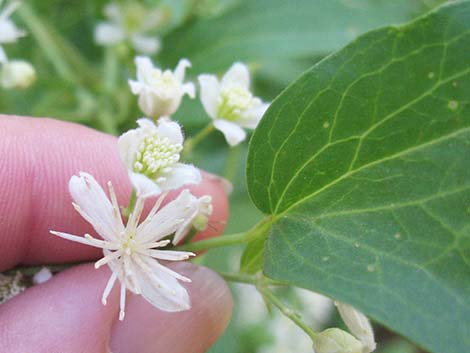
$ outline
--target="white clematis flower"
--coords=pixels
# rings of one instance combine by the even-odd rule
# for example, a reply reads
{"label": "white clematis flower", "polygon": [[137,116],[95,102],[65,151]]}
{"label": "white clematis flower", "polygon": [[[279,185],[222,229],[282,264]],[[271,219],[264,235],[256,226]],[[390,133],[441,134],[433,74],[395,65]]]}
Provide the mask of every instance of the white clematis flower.
{"label": "white clematis flower", "polygon": [[181,102],[183,96],[186,94],[191,98],[195,98],[195,88],[194,84],[190,82],[184,83],[185,71],[192,64],[186,59],[181,59],[173,72],[170,70],[163,71],[153,65],[152,61],[147,57],[136,57],[135,62],[137,69],[137,81],[129,80],[129,85],[133,94],[139,95],[138,103],[141,110],[148,116],[155,119],[165,116],[169,116],[176,112]]}
{"label": "white clematis flower", "polygon": [[191,213],[186,219],[178,228],[172,241],[174,245],[178,244],[182,239],[184,239],[193,227],[198,231],[206,229],[208,222],[209,217],[213,211],[212,203],[212,199],[210,195],[205,195],[199,198],[195,196],[190,193],[189,192],[186,198],[180,198],[182,203],[181,207],[185,206],[191,209]]}
{"label": "white clematis flower", "polygon": [[111,2],[105,6],[104,13],[109,21],[99,23],[95,29],[95,43],[106,46],[115,45],[126,41],[130,42],[135,50],[140,53],[147,54],[154,54],[160,49],[160,40],[156,37],[149,35],[149,33],[153,32],[165,22],[165,15],[159,8],[149,9],[136,2],[126,2],[122,4]]}
{"label": "white clematis flower", "polygon": [[223,133],[229,145],[234,146],[238,144],[246,138],[246,133],[241,127],[254,129],[269,106],[269,103],[263,103],[258,97],[254,97],[249,89],[250,83],[250,77],[248,69],[244,64],[237,62],[227,71],[220,82],[215,75],[202,74],[198,78],[201,89],[201,100],[205,110],[209,116],[213,119],[214,126]]}
{"label": "white clematis flower", "polygon": [[102,301],[105,306],[109,294],[118,278],[121,284],[120,299],[120,320],[124,320],[126,295],[127,289],[136,294],[140,294],[155,307],[165,311],[174,312],[190,309],[190,300],[186,289],[177,281],[190,282],[190,279],[183,276],[162,265],[158,260],[176,261],[185,260],[195,254],[189,252],[162,250],[156,249],[167,245],[171,241],[162,239],[175,232],[193,210],[181,204],[180,198],[186,198],[189,191],[185,190],[180,196],[159,210],[164,197],[160,197],[145,220],[139,224],[139,220],[144,206],[144,199],[138,197],[133,213],[130,215],[126,226],[123,224],[117,199],[111,183],[108,183],[110,197],[110,201],[104,191],[92,176],[83,172],[78,176],[73,176],[69,183],[69,190],[74,201],[73,205],[77,212],[91,224],[103,240],[94,238],[87,234],[83,237],[61,232],[51,231],[51,233],[62,238],[103,249],[104,257],[95,263],[95,269],[107,264],[112,269],[112,274],[103,292]]}
{"label": "white clematis flower", "polygon": [[121,159],[128,169],[130,179],[139,197],[146,197],[155,196],[165,191],[179,188],[185,184],[198,184],[202,180],[201,175],[198,169],[191,165],[179,163],[180,153],[183,147],[183,137],[180,126],[175,122],[164,119],[160,119],[157,126],[151,120],[143,118],[138,120],[139,128],[128,131],[119,137],[118,144]]}
{"label": "white clematis flower", "polygon": [[[4,9],[0,11],[0,44],[8,43],[13,43],[26,34],[25,31],[21,30],[16,26],[14,22],[9,19],[11,15],[20,5],[20,1],[14,1],[6,5]],[[6,55],[3,49],[0,45],[0,63],[8,61]],[[2,6],[3,0],[0,0],[0,7]]]}
{"label": "white clematis flower", "polygon": [[353,335],[357,337],[360,341],[362,345],[362,353],[368,353],[373,352],[376,348],[376,344],[372,327],[369,321],[365,315],[351,306],[347,304],[339,302],[335,302],[339,312],[344,322]]}

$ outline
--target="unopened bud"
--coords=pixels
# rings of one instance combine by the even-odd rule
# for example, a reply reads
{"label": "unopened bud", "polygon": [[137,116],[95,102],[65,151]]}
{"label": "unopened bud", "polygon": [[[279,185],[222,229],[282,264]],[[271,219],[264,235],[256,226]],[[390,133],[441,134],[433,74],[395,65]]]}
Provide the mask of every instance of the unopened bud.
{"label": "unopened bud", "polygon": [[0,80],[2,87],[9,89],[12,88],[21,89],[25,89],[31,85],[35,81],[36,77],[36,72],[33,66],[28,62],[20,60],[13,60],[3,64],[0,75]]}
{"label": "unopened bud", "polygon": [[208,217],[202,214],[198,214],[194,219],[192,225],[197,231],[202,231],[206,229],[208,224]]}
{"label": "unopened bud", "polygon": [[362,343],[353,336],[347,332],[338,328],[330,328],[318,334],[314,341],[314,347],[315,353],[362,353]]}

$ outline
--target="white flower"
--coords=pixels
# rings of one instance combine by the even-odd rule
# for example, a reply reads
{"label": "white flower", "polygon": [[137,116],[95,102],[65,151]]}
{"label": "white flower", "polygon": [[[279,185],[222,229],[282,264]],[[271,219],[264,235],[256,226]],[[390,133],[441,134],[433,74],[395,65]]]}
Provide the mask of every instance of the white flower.
{"label": "white flower", "polygon": [[129,80],[129,85],[133,94],[139,95],[138,103],[141,110],[148,116],[156,119],[165,116],[169,116],[176,112],[181,102],[183,96],[186,94],[193,98],[195,97],[195,88],[194,84],[190,82],[184,83],[185,72],[186,68],[192,65],[187,59],[181,59],[173,72],[170,70],[163,71],[153,65],[149,57],[136,57],[135,62],[137,69],[137,81]]}
{"label": "white flower", "polygon": [[188,198],[180,198],[182,203],[182,207],[185,205],[191,208],[192,212],[186,219],[178,228],[172,241],[174,245],[178,244],[189,232],[193,228],[198,231],[206,229],[208,223],[208,219],[211,214],[213,210],[212,203],[212,199],[209,195],[205,195],[199,198],[195,196],[188,192]]}
{"label": "white flower", "polygon": [[144,197],[155,196],[165,191],[178,188],[185,184],[198,184],[201,180],[201,175],[198,169],[191,165],[179,163],[180,153],[183,147],[183,137],[180,126],[176,123],[165,119],[160,119],[157,126],[151,120],[143,118],[138,120],[139,128],[131,130],[120,136],[118,143],[120,155],[122,160],[128,169],[129,176],[133,185],[137,192],[137,196]]}
{"label": "white flower", "polygon": [[350,331],[361,341],[362,345],[362,353],[370,353],[376,349],[376,344],[372,327],[369,321],[365,315],[357,310],[351,306],[344,303],[339,302],[335,302],[339,312],[344,322]]}
{"label": "white flower", "polygon": [[73,206],[81,216],[91,224],[103,240],[94,238],[87,234],[83,237],[61,232],[51,231],[51,233],[63,238],[103,249],[104,257],[95,263],[95,269],[107,263],[112,270],[112,274],[103,292],[102,301],[104,305],[115,282],[118,278],[121,284],[120,301],[120,312],[119,319],[123,320],[125,312],[126,289],[136,294],[140,294],[155,307],[165,311],[174,312],[186,310],[190,308],[189,296],[186,290],[178,281],[190,282],[190,279],[183,276],[162,265],[158,260],[176,261],[185,260],[195,254],[189,252],[162,250],[155,249],[168,245],[171,240],[161,240],[174,233],[192,210],[181,205],[180,197],[187,197],[187,190],[181,193],[179,197],[158,210],[165,196],[161,196],[145,220],[139,224],[139,220],[144,206],[144,199],[138,197],[135,207],[134,212],[130,215],[126,226],[123,224],[117,199],[110,181],[108,183],[111,202],[101,187],[91,175],[82,172],[79,176],[73,176],[69,183],[69,190],[74,201]]}
{"label": "white flower", "polygon": [[[4,9],[0,11],[0,44],[4,43],[13,43],[17,41],[17,39],[25,35],[25,31],[21,30],[16,26],[14,22],[9,19],[10,15],[20,6],[20,2],[14,1],[6,5]],[[0,45],[0,63],[8,61],[5,53]],[[0,0],[0,7],[2,6],[3,0]]]}
{"label": "white flower", "polygon": [[111,2],[105,6],[104,13],[109,21],[99,23],[95,29],[95,43],[102,45],[115,45],[125,41],[129,41],[137,52],[145,54],[154,54],[160,49],[160,40],[156,37],[149,35],[149,33],[153,32],[161,26],[165,20],[165,15],[159,8],[148,9],[137,2],[126,2],[122,4]]}
{"label": "white flower", "polygon": [[30,86],[36,79],[36,72],[33,66],[28,62],[21,60],[11,60],[13,61],[8,61],[3,64],[0,73],[0,82],[2,87],[7,88],[11,88],[24,89]]}
{"label": "white flower", "polygon": [[362,353],[362,343],[349,333],[338,328],[331,328],[323,331],[318,334],[314,341],[314,345],[315,353]]}
{"label": "white flower", "polygon": [[215,75],[202,74],[198,78],[201,89],[201,100],[205,110],[209,116],[213,119],[214,126],[223,133],[229,145],[234,146],[238,144],[246,138],[246,133],[241,127],[253,129],[255,128],[268,107],[269,103],[264,103],[258,98],[253,96],[249,89],[250,83],[250,77],[248,69],[244,64],[237,62],[227,71],[220,82]]}

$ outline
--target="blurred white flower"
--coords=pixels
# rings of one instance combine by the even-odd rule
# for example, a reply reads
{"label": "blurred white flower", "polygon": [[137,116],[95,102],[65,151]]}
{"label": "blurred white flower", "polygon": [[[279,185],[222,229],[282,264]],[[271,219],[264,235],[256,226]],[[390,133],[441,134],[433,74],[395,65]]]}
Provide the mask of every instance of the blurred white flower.
{"label": "blurred white flower", "polygon": [[370,353],[376,349],[376,344],[372,327],[369,321],[365,315],[351,306],[347,304],[339,302],[335,302],[339,312],[344,322],[353,335],[359,339],[362,344],[362,353]]}
{"label": "blurred white flower", "polygon": [[36,72],[33,66],[29,62],[21,60],[12,60],[4,62],[1,68],[0,73],[0,83],[3,88],[8,88],[25,89],[29,87],[36,79]]}
{"label": "blurred white flower", "polygon": [[139,224],[140,217],[144,207],[144,198],[138,198],[133,212],[129,217],[126,227],[123,224],[117,199],[111,183],[108,183],[111,202],[101,187],[91,175],[82,172],[79,176],[73,176],[69,183],[69,190],[74,201],[73,205],[79,214],[93,226],[96,231],[104,240],[97,239],[86,233],[83,237],[61,232],[51,231],[54,235],[70,240],[103,249],[104,257],[95,263],[95,269],[107,264],[112,269],[112,274],[103,293],[102,301],[105,306],[108,296],[114,285],[115,281],[119,278],[121,284],[119,320],[124,320],[125,311],[126,289],[136,294],[140,294],[155,307],[165,311],[174,312],[190,309],[190,299],[186,290],[178,281],[190,282],[190,279],[179,274],[160,264],[158,260],[176,261],[185,260],[195,254],[188,252],[155,249],[168,245],[171,240],[161,240],[165,237],[175,232],[181,224],[187,219],[188,211],[179,200],[180,197],[187,197],[188,190],[183,192],[174,200],[159,210],[164,197],[160,197],[144,221]]}
{"label": "blurred white flower", "polygon": [[137,121],[139,127],[125,133],[119,137],[118,144],[121,159],[128,169],[129,176],[133,185],[137,192],[137,196],[142,197],[148,197],[157,195],[165,191],[179,188],[185,184],[198,184],[201,180],[201,175],[198,169],[191,165],[179,163],[180,153],[183,147],[183,135],[180,127],[177,123],[164,119],[160,119],[157,126],[149,119],[142,118]]}
{"label": "blurred white flower", "polygon": [[138,53],[149,54],[154,54],[160,49],[160,41],[156,36],[152,35],[165,21],[166,14],[160,9],[156,8],[149,9],[137,2],[126,2],[122,3],[112,2],[105,6],[104,10],[104,14],[108,21],[99,23],[95,29],[94,37],[96,43],[104,46],[115,45],[128,40]]}
{"label": "blurred white flower", "polygon": [[314,347],[315,353],[362,353],[362,343],[349,333],[338,328],[330,328],[323,331],[318,334],[314,341]]}
{"label": "blurred white flower", "polygon": [[205,110],[209,116],[213,119],[214,126],[223,133],[229,145],[234,146],[238,144],[246,138],[246,133],[241,127],[254,129],[270,104],[264,103],[258,97],[254,97],[249,89],[250,83],[250,77],[248,69],[244,64],[237,62],[226,72],[221,81],[214,75],[203,74],[198,77],[201,89],[201,100]]}
{"label": "blurred white flower", "polygon": [[[14,11],[20,6],[20,1],[13,1],[6,5],[3,10],[0,10],[0,63],[7,61],[7,57],[1,45],[5,43],[13,43],[26,34],[23,30],[19,29],[11,19],[9,18]],[[3,0],[0,0],[0,7],[2,6]]]}
{"label": "blurred white flower", "polygon": [[129,83],[132,93],[139,96],[138,102],[141,110],[148,116],[155,119],[165,116],[169,116],[176,112],[181,102],[183,96],[186,94],[193,98],[195,97],[195,88],[194,84],[190,82],[184,83],[185,71],[192,64],[186,59],[181,59],[173,72],[170,70],[163,71],[153,65],[149,57],[136,57],[135,62],[137,69],[137,81],[129,80]]}

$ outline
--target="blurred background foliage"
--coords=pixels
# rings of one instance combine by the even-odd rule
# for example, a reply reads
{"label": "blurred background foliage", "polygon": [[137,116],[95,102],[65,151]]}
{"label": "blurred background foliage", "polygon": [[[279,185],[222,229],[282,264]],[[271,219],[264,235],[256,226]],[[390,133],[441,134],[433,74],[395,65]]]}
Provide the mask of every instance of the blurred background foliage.
{"label": "blurred background foliage", "polygon": [[[160,67],[173,69],[180,58],[187,57],[194,66],[186,73],[193,81],[199,73],[223,73],[234,61],[242,61],[248,64],[253,74],[253,87],[256,95],[269,102],[301,73],[321,59],[366,31],[385,25],[407,22],[445,1],[438,0],[159,0],[148,0],[140,2],[149,8],[157,6],[165,13],[165,21],[154,34],[162,39],[162,49],[152,58]],[[135,120],[141,116],[135,97],[131,95],[126,80],[135,77],[134,57],[136,53],[128,46],[105,47],[97,46],[93,39],[94,27],[103,18],[103,7],[109,2],[102,0],[42,0],[38,1],[25,1],[13,16],[14,22],[28,31],[28,35],[15,44],[4,46],[10,59],[21,58],[30,61],[36,69],[38,78],[34,85],[26,90],[0,90],[0,112],[7,114],[46,116],[79,123],[116,135],[135,126]],[[307,336],[274,310],[267,308],[258,293],[248,286],[236,285],[233,291],[236,301],[233,319],[227,331],[211,350],[212,353],[280,353],[312,351],[311,344]],[[221,175],[233,182],[235,188],[230,198],[231,216],[226,231],[232,233],[246,230],[260,219],[261,215],[252,204],[246,191],[244,170],[247,144],[229,149],[220,133],[215,133],[196,148],[191,157],[194,164],[213,173]],[[316,318],[315,303],[324,308],[325,304],[305,299],[305,294],[289,289],[280,294],[305,316],[305,321],[341,326],[340,319],[326,312],[323,318]],[[174,118],[182,123],[188,136],[202,129],[209,121],[198,99],[192,101],[186,98]],[[241,248],[214,250],[196,260],[222,271],[238,270]],[[422,351],[383,328],[377,327],[378,353],[417,353]]]}

